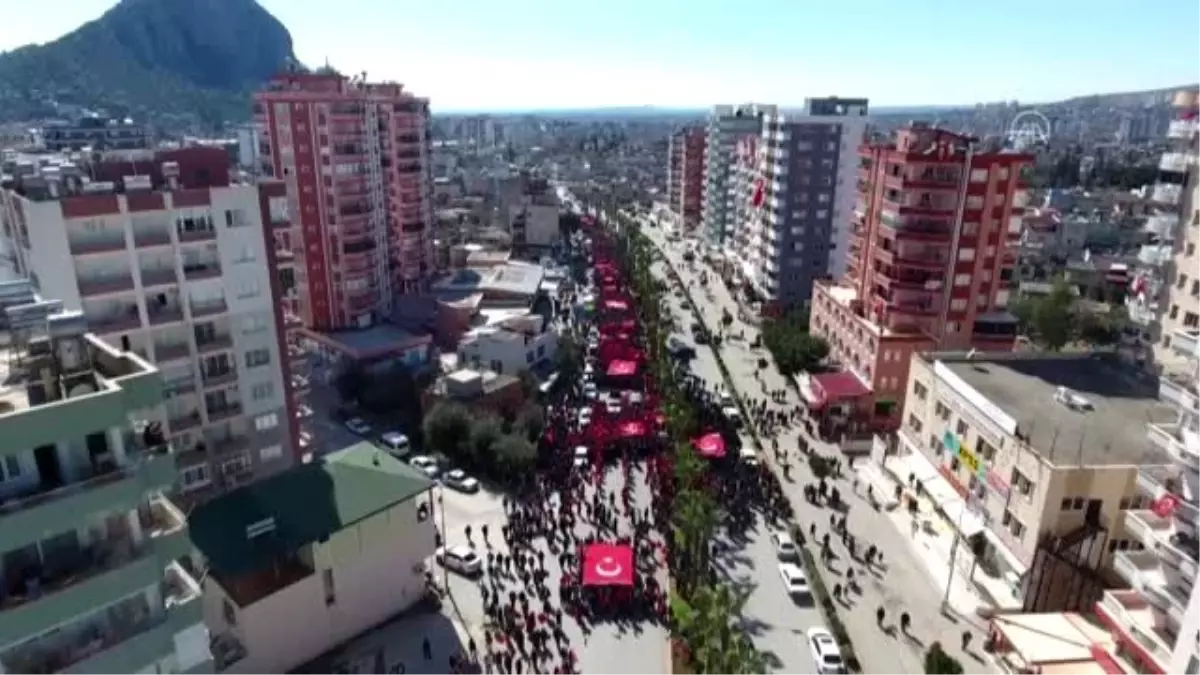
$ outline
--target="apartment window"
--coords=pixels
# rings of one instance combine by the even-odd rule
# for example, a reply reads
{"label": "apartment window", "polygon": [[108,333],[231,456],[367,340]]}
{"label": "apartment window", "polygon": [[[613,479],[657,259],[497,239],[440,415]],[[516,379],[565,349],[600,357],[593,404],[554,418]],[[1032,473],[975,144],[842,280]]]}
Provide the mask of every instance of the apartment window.
{"label": "apartment window", "polygon": [[20,462],[18,457],[9,455],[5,457],[3,462],[0,466],[0,483],[1,483],[19,478],[22,472]]}
{"label": "apartment window", "polygon": [[537,358],[539,359],[544,358],[546,349],[545,345],[539,345],[537,349]]}
{"label": "apartment window", "polygon": [[256,297],[260,294],[260,287],[257,280],[253,279],[243,279],[238,282],[236,286],[236,294],[238,298],[244,299]]}
{"label": "apartment window", "polygon": [[981,195],[969,195],[966,201],[966,208],[974,210],[982,209],[985,201]]}
{"label": "apartment window", "polygon": [[258,401],[266,400],[272,398],[274,395],[274,382],[262,382],[253,384],[251,388],[251,396],[253,400]]}
{"label": "apartment window", "polygon": [[816,219],[823,219],[827,217],[829,213],[828,209],[818,209],[815,214]]}
{"label": "apartment window", "polygon": [[223,610],[223,615],[224,619],[229,626],[237,626],[236,614],[236,610],[232,603],[229,599],[225,599],[222,604]]}
{"label": "apartment window", "polygon": [[831,194],[822,192],[817,195],[817,202],[823,204],[829,203],[831,199]]}
{"label": "apartment window", "polygon": [[226,226],[231,228],[236,227],[241,227],[249,225],[249,219],[246,218],[244,213],[238,209],[228,210],[227,208],[224,212]]}
{"label": "apartment window", "polygon": [[975,260],[975,248],[960,248],[958,254],[958,260],[962,262],[967,262]]}
{"label": "apartment window", "polygon": [[332,569],[322,569],[322,583],[324,592],[325,602],[326,606],[331,606],[336,603],[336,598],[334,585],[334,581]]}
{"label": "apartment window", "polygon": [[928,394],[928,389],[922,382],[914,380],[913,389],[914,396],[919,400],[924,401]]}
{"label": "apartment window", "polygon": [[535,357],[533,350],[526,353],[526,361],[528,365],[534,363]]}
{"label": "apartment window", "polygon": [[260,461],[267,462],[277,460],[283,456],[283,450],[282,445],[278,444],[262,447],[259,452]]}
{"label": "apartment window", "polygon": [[964,311],[967,307],[967,300],[963,298],[956,298],[952,300],[950,306],[951,310],[956,311]]}
{"label": "apartment window", "polygon": [[262,316],[255,316],[247,316],[242,319],[242,334],[249,335],[259,333],[266,331],[268,327],[266,318]]}
{"label": "apartment window", "polygon": [[1190,294],[1195,297],[1196,296],[1200,296],[1200,281],[1193,281],[1191,287]]}
{"label": "apartment window", "polygon": [[960,419],[956,425],[956,433],[961,437],[965,439],[969,432],[969,426],[965,421]]}
{"label": "apartment window", "polygon": [[955,278],[955,286],[960,287],[965,287],[970,286],[972,278],[970,274],[958,274]]}
{"label": "apartment window", "polygon": [[208,485],[211,481],[209,466],[206,464],[199,464],[181,469],[180,474],[180,485],[184,491],[195,489]]}
{"label": "apartment window", "polygon": [[246,454],[239,454],[224,461],[221,465],[221,472],[223,476],[235,476],[243,473],[249,470],[250,466],[250,457]]}
{"label": "apartment window", "polygon": [[256,253],[254,247],[250,245],[243,245],[240,249],[234,259],[234,263],[246,263],[256,261]]}
{"label": "apartment window", "polygon": [[1176,319],[1179,311],[1179,305],[1172,305],[1169,312],[1169,318],[1173,320]]}
{"label": "apartment window", "polygon": [[1192,312],[1186,312],[1183,321],[1184,328],[1197,328],[1200,324],[1200,316]]}
{"label": "apartment window", "polygon": [[1177,280],[1176,285],[1176,289],[1182,289],[1186,286],[1188,279],[1188,274],[1180,274]]}
{"label": "apartment window", "polygon": [[971,171],[970,178],[970,183],[979,183],[986,182],[988,178],[988,173],[987,169],[975,169]]}
{"label": "apartment window", "polygon": [[923,426],[919,418],[914,414],[910,414],[908,420],[908,425],[914,432],[919,434],[921,431]]}
{"label": "apartment window", "polygon": [[951,410],[940,401],[938,401],[935,406],[935,413],[942,421],[949,421]]}
{"label": "apartment window", "polygon": [[1032,494],[1034,490],[1034,484],[1015,467],[1011,472],[1010,483],[1016,491],[1023,495],[1028,496]]}
{"label": "apartment window", "polygon": [[270,353],[268,349],[264,348],[249,350],[245,352],[245,362],[247,368],[253,368],[266,365],[270,362]]}
{"label": "apartment window", "polygon": [[254,421],[256,431],[263,432],[276,428],[279,423],[278,414],[273,412],[257,416]]}
{"label": "apartment window", "polygon": [[977,452],[985,461],[993,461],[997,453],[996,448],[982,438],[977,441]]}

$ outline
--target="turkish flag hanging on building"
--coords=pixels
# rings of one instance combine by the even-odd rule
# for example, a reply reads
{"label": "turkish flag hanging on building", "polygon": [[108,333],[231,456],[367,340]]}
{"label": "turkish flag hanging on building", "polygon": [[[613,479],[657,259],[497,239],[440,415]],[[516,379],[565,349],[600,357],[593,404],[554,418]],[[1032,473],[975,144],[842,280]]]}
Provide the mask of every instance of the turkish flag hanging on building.
{"label": "turkish flag hanging on building", "polygon": [[1168,493],[1156,499],[1151,505],[1151,509],[1158,517],[1163,518],[1171,517],[1178,506],[1178,499],[1175,495]]}

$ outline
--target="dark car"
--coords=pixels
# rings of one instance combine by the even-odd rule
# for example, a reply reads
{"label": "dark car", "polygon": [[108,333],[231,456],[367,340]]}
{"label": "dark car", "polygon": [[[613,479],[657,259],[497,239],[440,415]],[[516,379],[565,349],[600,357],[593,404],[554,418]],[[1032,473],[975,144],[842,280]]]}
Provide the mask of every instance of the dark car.
{"label": "dark car", "polygon": [[679,338],[673,336],[668,338],[666,346],[669,354],[676,358],[684,360],[690,359],[696,357],[696,352],[695,348]]}

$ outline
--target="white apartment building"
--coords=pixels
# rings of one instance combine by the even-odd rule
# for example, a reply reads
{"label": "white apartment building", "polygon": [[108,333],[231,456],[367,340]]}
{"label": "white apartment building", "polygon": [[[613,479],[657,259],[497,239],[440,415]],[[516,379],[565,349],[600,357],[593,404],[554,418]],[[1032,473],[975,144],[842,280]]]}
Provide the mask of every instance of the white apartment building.
{"label": "white apartment building", "polygon": [[777,106],[750,103],[741,105],[716,105],[708,116],[706,146],[701,203],[701,223],[710,243],[718,246],[733,232],[732,211],[737,195],[732,193],[731,176],[735,161],[737,140],[747,135],[760,135],[762,128],[762,116],[779,114]]}
{"label": "white apartment building", "polygon": [[[164,402],[156,413],[177,453],[183,498],[201,499],[290,466],[295,456],[294,421],[289,418],[293,393],[303,388],[285,377],[284,349],[270,225],[287,218],[286,196],[268,197],[267,185],[230,184],[225,151],[206,147],[98,161],[83,168],[60,157],[7,157],[0,217],[19,274],[29,277],[43,295],[61,299],[65,308],[82,311],[92,332],[117,347],[137,354],[157,365],[164,382]],[[110,180],[87,180],[88,175]]]}
{"label": "white apartment building", "polygon": [[529,370],[546,361],[551,361],[556,357],[558,342],[558,331],[546,328],[542,315],[531,314],[509,318],[495,324],[473,329],[465,334],[459,343],[458,350],[459,364],[466,366],[484,367],[497,373],[515,375],[524,370]]}

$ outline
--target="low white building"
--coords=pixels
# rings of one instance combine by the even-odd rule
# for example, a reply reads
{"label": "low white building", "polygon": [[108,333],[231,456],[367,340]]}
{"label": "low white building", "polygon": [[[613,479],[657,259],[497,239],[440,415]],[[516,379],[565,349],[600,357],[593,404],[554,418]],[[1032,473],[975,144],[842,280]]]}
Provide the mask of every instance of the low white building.
{"label": "low white building", "polygon": [[460,341],[458,349],[459,364],[473,364],[485,367],[498,373],[514,375],[555,358],[558,344],[558,332],[547,327],[542,316],[534,313],[505,319],[499,322],[470,330]]}
{"label": "low white building", "polygon": [[282,673],[291,671],[407,609],[424,596],[424,566],[435,550],[435,530],[431,499],[432,482],[420,473],[365,441],[239,489],[198,508],[190,518],[194,542],[209,569],[204,579],[203,615],[210,634],[216,671],[233,673]]}

